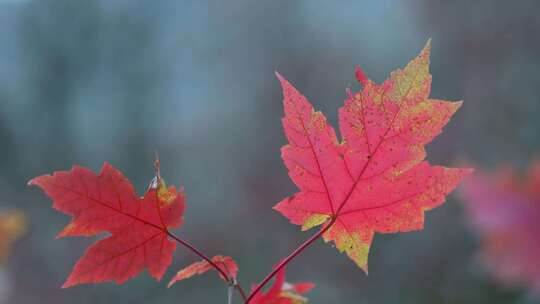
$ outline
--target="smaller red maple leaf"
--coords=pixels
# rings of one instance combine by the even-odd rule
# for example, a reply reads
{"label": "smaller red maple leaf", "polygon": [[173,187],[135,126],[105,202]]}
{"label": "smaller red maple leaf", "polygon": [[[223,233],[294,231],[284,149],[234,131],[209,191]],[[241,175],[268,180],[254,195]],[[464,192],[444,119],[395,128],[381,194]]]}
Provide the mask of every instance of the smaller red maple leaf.
{"label": "smaller red maple leaf", "polygon": [[[169,289],[173,284],[179,281],[190,278],[195,275],[199,275],[216,268],[207,261],[202,259],[202,261],[196,262],[178,271],[176,275],[172,278],[168,284]],[[227,256],[218,255],[211,258],[212,262],[220,268],[223,272],[227,274],[229,278],[235,280],[239,269],[235,261],[231,257]],[[218,273],[223,280],[227,281],[227,279],[220,273]]]}
{"label": "smaller red maple leaf", "polygon": [[[285,282],[285,268],[282,268],[276,275],[274,283],[266,293],[260,292],[255,295],[250,302],[253,304],[300,304],[307,303],[309,300],[302,295],[311,290],[315,285],[309,282],[292,284]],[[253,290],[256,288],[253,285]]]}
{"label": "smaller red maple leaf", "polygon": [[104,163],[99,175],[86,168],[74,166],[71,171],[59,171],[51,175],[43,175],[30,180],[28,184],[39,186],[53,201],[53,208],[72,217],[72,221],[59,233],[58,237],[73,236],[93,236],[106,232],[111,235],[91,245],[83,256],[76,264],[72,272],[62,287],[66,288],[77,284],[115,281],[120,284],[134,277],[146,268],[152,277],[159,281],[172,261],[172,255],[176,247],[176,243],[168,239],[168,229],[180,227],[185,206],[183,190],[177,192],[174,186],[167,188],[158,171],[156,177],[143,197],[138,197],[129,181],[123,174],[108,163]]}
{"label": "smaller red maple leaf", "polygon": [[526,178],[519,178],[514,169],[501,169],[491,177],[484,174],[479,174],[468,179],[461,192],[468,216],[473,226],[482,239],[482,246],[480,258],[492,275],[500,282],[506,285],[514,285],[527,286],[540,296],[540,269],[538,261],[540,254],[540,239],[537,235],[540,231],[540,161],[530,167],[529,172]]}

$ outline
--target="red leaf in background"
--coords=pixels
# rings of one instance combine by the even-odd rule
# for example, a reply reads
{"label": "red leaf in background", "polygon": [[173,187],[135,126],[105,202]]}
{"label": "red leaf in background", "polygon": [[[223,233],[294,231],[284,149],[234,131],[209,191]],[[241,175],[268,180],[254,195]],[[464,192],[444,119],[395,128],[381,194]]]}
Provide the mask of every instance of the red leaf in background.
{"label": "red leaf in background", "polygon": [[302,295],[311,290],[315,285],[312,283],[304,283],[290,284],[285,281],[285,268],[282,268],[276,275],[274,283],[266,293],[261,292],[257,293],[250,303],[255,304],[300,304],[307,303],[309,300]]}
{"label": "red leaf in background", "polygon": [[74,236],[94,236],[108,231],[111,235],[94,243],[77,263],[62,288],[66,288],[77,284],[115,281],[119,284],[123,283],[147,268],[151,276],[159,281],[172,261],[172,255],[177,245],[167,238],[168,228],[176,228],[181,225],[184,208],[184,195],[182,191],[177,192],[174,187],[166,188],[164,181],[159,177],[158,182],[152,185],[141,199],[137,196],[130,182],[117,170],[109,164],[105,162],[99,175],[83,167],[74,166],[71,171],[60,171],[50,175],[45,175],[32,179],[28,184],[40,186],[53,201],[53,207],[57,210],[71,216],[72,220],[60,233],[57,237]]}
{"label": "red leaf in background", "polygon": [[300,190],[296,194],[281,201],[274,207],[293,223],[299,225],[305,230],[335,220],[332,227],[323,235],[325,241],[333,241],[340,252],[344,252],[361,268],[367,272],[367,259],[374,232],[387,233],[404,232],[422,229],[424,222],[424,212],[439,206],[465,175],[469,174],[471,170],[433,166],[424,160],[426,156],[424,146],[440,133],[443,127],[462,103],[429,99],[431,80],[429,72],[429,62],[430,46],[429,41],[418,57],[401,70],[393,72],[390,78],[379,86],[367,78],[358,68],[355,75],[364,88],[359,92],[349,95],[339,113],[339,124],[343,141],[339,142],[334,130],[327,122],[323,114],[315,111],[309,101],[278,73],[279,79],[283,88],[285,115],[282,121],[289,144],[282,148],[282,156],[291,178]]}
{"label": "red leaf in background", "polygon": [[[205,260],[201,260],[203,261],[196,262],[182,269],[172,278],[168,284],[168,287],[170,287],[175,283],[182,280],[187,279],[195,275],[199,275],[204,273],[210,270],[214,269],[212,265]],[[237,279],[236,278],[239,269],[235,261],[231,257],[218,255],[211,258],[212,262],[213,262],[231,278]],[[218,273],[222,279],[227,280],[222,275]]]}
{"label": "red leaf in background", "polygon": [[486,265],[488,270],[503,284],[528,286],[540,296],[540,165],[540,161],[530,167],[528,175],[525,179],[520,179],[514,170],[503,169],[491,177],[484,174],[479,174],[468,179],[461,192],[468,216],[472,224],[482,239],[482,247],[480,258]]}

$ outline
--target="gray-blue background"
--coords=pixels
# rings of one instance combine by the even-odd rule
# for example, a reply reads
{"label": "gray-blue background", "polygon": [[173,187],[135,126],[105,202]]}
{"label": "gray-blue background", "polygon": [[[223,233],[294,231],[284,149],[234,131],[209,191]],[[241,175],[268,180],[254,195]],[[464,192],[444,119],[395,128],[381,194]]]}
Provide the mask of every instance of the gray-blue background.
{"label": "gray-blue background", "polygon": [[[68,219],[52,210],[50,201],[39,190],[26,188],[28,178],[79,164],[97,170],[105,159],[124,172],[141,194],[151,178],[153,152],[160,151],[163,174],[169,183],[184,185],[188,196],[185,225],[177,233],[209,253],[232,255],[240,264],[240,281],[246,287],[263,277],[273,264],[308,236],[270,208],[295,190],[280,159],[279,147],[285,143],[280,122],[282,114],[281,91],[273,71],[278,70],[305,94],[335,125],[337,110],[345,98],[345,87],[356,87],[352,67],[358,63],[372,79],[382,82],[393,69],[406,65],[432,37],[433,97],[465,101],[463,108],[428,149],[430,161],[450,165],[466,161],[490,168],[500,163],[526,164],[540,148],[540,80],[539,2],[535,1],[212,1],[0,1],[0,208],[21,208],[29,217],[29,232],[15,247],[10,259],[0,272],[0,303],[78,303],[225,303],[224,285],[212,274],[193,279],[166,290],[166,283],[155,283],[145,274],[121,286],[107,284],[78,286],[64,291],[59,289],[74,263],[91,241],[78,239],[52,240]],[[369,278],[329,245],[318,242],[289,266],[289,281],[313,281],[318,285],[309,296],[313,303],[419,304],[450,303],[534,303],[523,291],[503,289],[493,283],[474,258],[478,243],[468,225],[456,196],[451,195],[446,205],[428,214],[425,231],[398,235],[376,235],[371,254]],[[170,278],[176,269],[197,259],[191,253],[180,248],[165,279]]]}

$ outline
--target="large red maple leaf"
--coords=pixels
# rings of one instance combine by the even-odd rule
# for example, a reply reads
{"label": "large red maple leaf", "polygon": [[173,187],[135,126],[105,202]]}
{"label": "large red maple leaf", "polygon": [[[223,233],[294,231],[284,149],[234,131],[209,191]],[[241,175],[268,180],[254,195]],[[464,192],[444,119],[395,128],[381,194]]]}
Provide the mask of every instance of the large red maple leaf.
{"label": "large red maple leaf", "polygon": [[497,280],[505,285],[514,285],[528,287],[540,297],[540,268],[539,264],[540,250],[540,239],[538,235],[540,231],[540,160],[530,167],[527,177],[522,178],[512,169],[504,169],[491,176],[484,174],[479,174],[467,180],[461,192],[470,221],[481,239],[482,247],[480,256],[489,271]]}
{"label": "large red maple leaf", "polygon": [[441,130],[462,103],[429,99],[431,80],[429,72],[430,42],[417,57],[403,69],[393,72],[388,80],[379,85],[366,78],[361,70],[357,68],[356,75],[364,89],[354,94],[350,93],[339,113],[339,124],[343,141],[338,141],[335,131],[327,122],[323,114],[315,111],[309,101],[278,73],[283,90],[285,115],[282,121],[289,144],[282,148],[282,156],[290,177],[299,188],[299,192],[281,201],[274,207],[294,224],[302,225],[302,231],[325,223],[324,241],[333,241],[340,252],[344,252],[361,268],[367,272],[368,253],[375,232],[384,233],[404,232],[422,229],[424,222],[424,212],[438,206],[470,170],[434,166],[425,161],[426,153],[424,148]]}
{"label": "large red maple leaf", "polygon": [[74,166],[71,171],[60,171],[53,174],[40,176],[29,181],[29,185],[38,185],[54,201],[53,206],[56,210],[72,216],[72,221],[59,233],[58,237],[73,236],[94,236],[107,231],[111,235],[98,241],[91,246],[77,263],[69,277],[63,285],[64,288],[83,283],[93,283],[109,281],[115,281],[120,284],[135,276],[146,268],[155,280],[160,280],[172,261],[172,255],[176,247],[176,243],[168,239],[168,229],[180,227],[184,210],[184,195],[182,191],[177,192],[174,186],[167,188],[164,182],[158,175],[142,198],[137,196],[130,182],[117,170],[105,162],[99,175],[83,167]]}

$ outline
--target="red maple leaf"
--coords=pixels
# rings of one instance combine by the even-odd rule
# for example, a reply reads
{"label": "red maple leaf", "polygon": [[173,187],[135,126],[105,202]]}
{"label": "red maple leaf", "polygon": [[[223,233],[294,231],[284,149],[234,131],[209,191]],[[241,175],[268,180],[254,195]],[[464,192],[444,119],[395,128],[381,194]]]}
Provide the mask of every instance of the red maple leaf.
{"label": "red maple leaf", "polygon": [[540,269],[538,260],[540,256],[540,239],[538,235],[540,231],[540,161],[530,167],[528,176],[524,179],[519,178],[517,173],[511,169],[504,169],[499,171],[491,177],[484,174],[479,174],[468,179],[461,192],[466,208],[467,213],[473,226],[481,237],[482,247],[480,257],[489,271],[500,282],[507,285],[518,285],[527,286],[540,295]]}
{"label": "red maple leaf", "polygon": [[111,235],[93,244],[76,264],[71,274],[62,287],[66,288],[77,284],[115,281],[119,284],[123,283],[147,268],[151,276],[159,281],[172,261],[172,256],[177,244],[168,239],[168,228],[177,228],[181,225],[184,208],[184,195],[182,191],[177,192],[174,186],[167,188],[164,181],[158,175],[142,198],[137,196],[130,182],[118,170],[105,162],[99,175],[83,167],[74,166],[71,171],[60,171],[53,174],[40,176],[29,181],[29,185],[36,185],[42,188],[53,201],[53,207],[57,210],[71,216],[73,220],[59,233],[58,237],[73,236],[93,236],[106,232]]}
{"label": "red maple leaf", "polygon": [[343,141],[338,141],[335,131],[327,122],[323,114],[315,111],[309,101],[278,73],[279,79],[283,88],[285,115],[282,121],[289,144],[282,148],[282,157],[292,179],[299,189],[296,194],[281,201],[274,207],[293,223],[302,226],[302,231],[325,223],[324,241],[333,241],[340,252],[344,252],[361,268],[367,272],[367,261],[369,249],[375,232],[384,233],[404,232],[422,229],[424,222],[424,212],[438,206],[470,170],[433,166],[424,160],[426,155],[424,147],[439,133],[462,103],[429,99],[431,76],[429,72],[429,60],[430,46],[429,41],[418,57],[401,70],[393,72],[390,78],[380,85],[369,80],[359,68],[355,75],[364,88],[355,94],[350,93],[339,113],[339,124]]}
{"label": "red maple leaf", "polygon": [[[308,303],[307,299],[303,295],[311,290],[315,285],[309,282],[303,283],[290,284],[285,281],[285,268],[281,268],[277,273],[273,284],[266,293],[260,292],[256,294],[250,302],[253,304],[299,304]],[[253,289],[255,289],[254,285]]]}
{"label": "red maple leaf", "polygon": [[[182,280],[187,279],[195,275],[199,275],[204,273],[215,268],[207,261],[202,259],[202,261],[196,262],[178,271],[176,275],[172,278],[168,284],[168,287],[170,287],[177,282]],[[232,279],[235,280],[239,269],[235,261],[231,257],[218,255],[211,258],[212,262],[214,263]],[[223,280],[227,281],[227,278],[223,277],[219,272],[218,274]]]}

